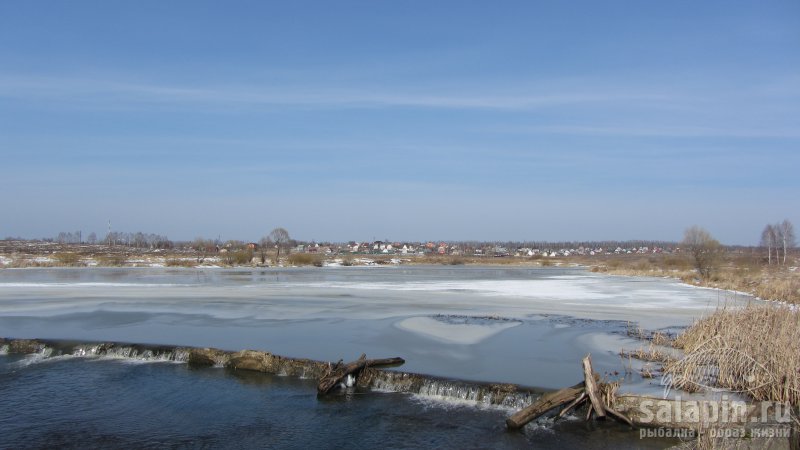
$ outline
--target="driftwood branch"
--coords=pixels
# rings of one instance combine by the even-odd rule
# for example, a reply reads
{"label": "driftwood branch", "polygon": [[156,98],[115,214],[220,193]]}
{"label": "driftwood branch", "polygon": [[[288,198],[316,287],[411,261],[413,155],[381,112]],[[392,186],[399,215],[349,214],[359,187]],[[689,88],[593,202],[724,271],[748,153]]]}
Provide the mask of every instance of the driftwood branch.
{"label": "driftwood branch", "polygon": [[584,391],[582,394],[571,403],[561,410],[556,418],[561,418],[565,415],[571,410],[579,405],[587,399],[587,395]]}
{"label": "driftwood branch", "polygon": [[393,358],[377,359],[368,360],[363,353],[358,360],[342,365],[341,361],[331,368],[330,372],[320,379],[318,386],[318,394],[323,395],[328,393],[332,390],[349,375],[356,377],[367,367],[394,366],[401,365],[406,361],[398,357]]}
{"label": "driftwood branch", "polygon": [[522,427],[529,422],[537,418],[552,409],[567,403],[572,402],[582,394],[584,389],[584,381],[574,386],[550,393],[542,395],[536,402],[516,413],[506,420],[507,427],[510,429],[517,429]]}

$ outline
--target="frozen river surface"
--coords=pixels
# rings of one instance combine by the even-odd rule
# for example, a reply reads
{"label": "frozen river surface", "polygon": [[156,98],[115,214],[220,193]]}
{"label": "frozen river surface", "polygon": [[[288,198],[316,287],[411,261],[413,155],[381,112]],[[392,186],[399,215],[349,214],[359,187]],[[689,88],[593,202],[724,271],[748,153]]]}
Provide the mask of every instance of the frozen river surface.
{"label": "frozen river surface", "polygon": [[580,358],[591,352],[598,372],[625,372],[617,352],[623,347],[632,348],[639,344],[624,335],[629,322],[650,330],[683,327],[722,304],[738,304],[753,300],[718,291],[693,288],[671,280],[613,277],[594,274],[578,268],[524,268],[457,266],[397,266],[264,269],[0,269],[0,336],[11,337],[154,343],[233,349],[260,349],[283,355],[327,360],[354,359],[363,352],[372,357],[402,356],[407,362],[402,370],[475,380],[505,382],[547,388],[563,387],[580,377]]}

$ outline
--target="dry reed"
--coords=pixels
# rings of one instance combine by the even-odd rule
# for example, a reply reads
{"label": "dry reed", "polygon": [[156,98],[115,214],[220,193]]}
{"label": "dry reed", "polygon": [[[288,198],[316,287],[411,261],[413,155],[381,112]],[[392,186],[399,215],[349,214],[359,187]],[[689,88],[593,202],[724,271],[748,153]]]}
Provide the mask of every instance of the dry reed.
{"label": "dry reed", "polygon": [[770,305],[761,305],[738,309],[723,309],[695,323],[676,339],[675,346],[685,351],[683,359],[665,364],[665,373],[672,376],[673,385],[684,390],[696,391],[706,387],[720,387],[747,394],[755,401],[765,400],[800,404],[800,313],[796,308]]}
{"label": "dry reed", "polygon": [[620,356],[624,358],[633,358],[644,361],[667,363],[675,361],[675,357],[666,351],[659,349],[656,345],[650,344],[647,348],[641,347],[634,350],[628,350],[622,349],[620,352]]}

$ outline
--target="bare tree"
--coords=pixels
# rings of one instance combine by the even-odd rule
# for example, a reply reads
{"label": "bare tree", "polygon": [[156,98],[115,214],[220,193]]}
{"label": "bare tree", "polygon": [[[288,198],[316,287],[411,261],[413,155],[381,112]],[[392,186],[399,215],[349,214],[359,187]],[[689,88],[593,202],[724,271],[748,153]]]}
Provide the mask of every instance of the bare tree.
{"label": "bare tree", "polygon": [[209,254],[214,251],[216,247],[213,241],[205,239],[201,237],[197,237],[192,243],[192,247],[196,252],[196,260],[198,264],[202,264]]}
{"label": "bare tree", "polygon": [[721,245],[717,240],[713,238],[709,232],[703,228],[695,225],[685,230],[682,246],[688,248],[694,260],[695,266],[701,277],[706,279],[710,278],[712,272],[715,268]]}
{"label": "bare tree", "polygon": [[93,245],[97,243],[97,236],[95,232],[91,232],[88,237],[87,240],[89,244]]}
{"label": "bare tree", "polygon": [[768,264],[772,264],[772,250],[776,245],[776,234],[774,226],[770,224],[767,224],[761,234],[761,245],[767,247],[768,251]]}
{"label": "bare tree", "polygon": [[259,244],[260,259],[262,264],[265,264],[267,259],[267,249],[271,247],[273,244],[269,236],[265,236],[260,239]]}
{"label": "bare tree", "polygon": [[277,249],[277,254],[275,260],[276,264],[279,261],[280,253],[282,246],[289,242],[290,238],[288,231],[283,228],[279,227],[272,230],[267,238],[274,243]]}
{"label": "bare tree", "polygon": [[787,219],[786,219],[775,227],[779,230],[779,234],[781,239],[779,243],[783,249],[783,264],[786,265],[787,251],[788,249],[794,247],[795,243],[795,234],[793,224]]}

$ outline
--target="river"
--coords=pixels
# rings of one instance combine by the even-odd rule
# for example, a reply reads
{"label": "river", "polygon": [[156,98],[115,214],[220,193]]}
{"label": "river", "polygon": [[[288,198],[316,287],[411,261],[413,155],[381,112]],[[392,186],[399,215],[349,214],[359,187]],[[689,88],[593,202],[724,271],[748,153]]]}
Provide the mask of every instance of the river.
{"label": "river", "polygon": [[[591,352],[596,371],[606,376],[623,378],[623,390],[656,392],[659,382],[624,373],[626,362],[617,355],[622,347],[633,348],[641,344],[625,334],[631,323],[649,330],[677,330],[721,304],[743,304],[751,298],[687,286],[671,280],[617,277],[595,274],[580,268],[535,268],[488,266],[395,266],[255,269],[168,269],[162,268],[0,269],[0,337],[128,342],[264,350],[283,355],[333,361],[356,359],[361,352],[376,358],[400,356],[407,361],[401,370],[468,380],[511,383],[551,390],[570,385],[581,379],[580,358]],[[11,442],[0,439],[0,448],[30,441],[35,446],[63,445],[84,435],[87,446],[104,446],[105,438],[136,446],[245,446],[266,438],[276,447],[335,445],[377,446],[384,440],[392,446],[485,447],[519,447],[532,443],[553,448],[572,443],[586,448],[664,446],[664,441],[640,442],[635,434],[613,424],[592,427],[573,419],[554,425],[529,425],[522,434],[505,433],[502,424],[509,411],[386,393],[358,393],[345,400],[317,401],[310,381],[256,374],[244,375],[220,369],[201,371],[170,363],[147,364],[78,358],[40,358],[2,355],[0,389],[6,410],[26,412],[0,415],[0,422],[15,431]],[[148,438],[136,435],[168,424],[169,431],[155,432]],[[39,431],[32,424],[46,422]]]}

